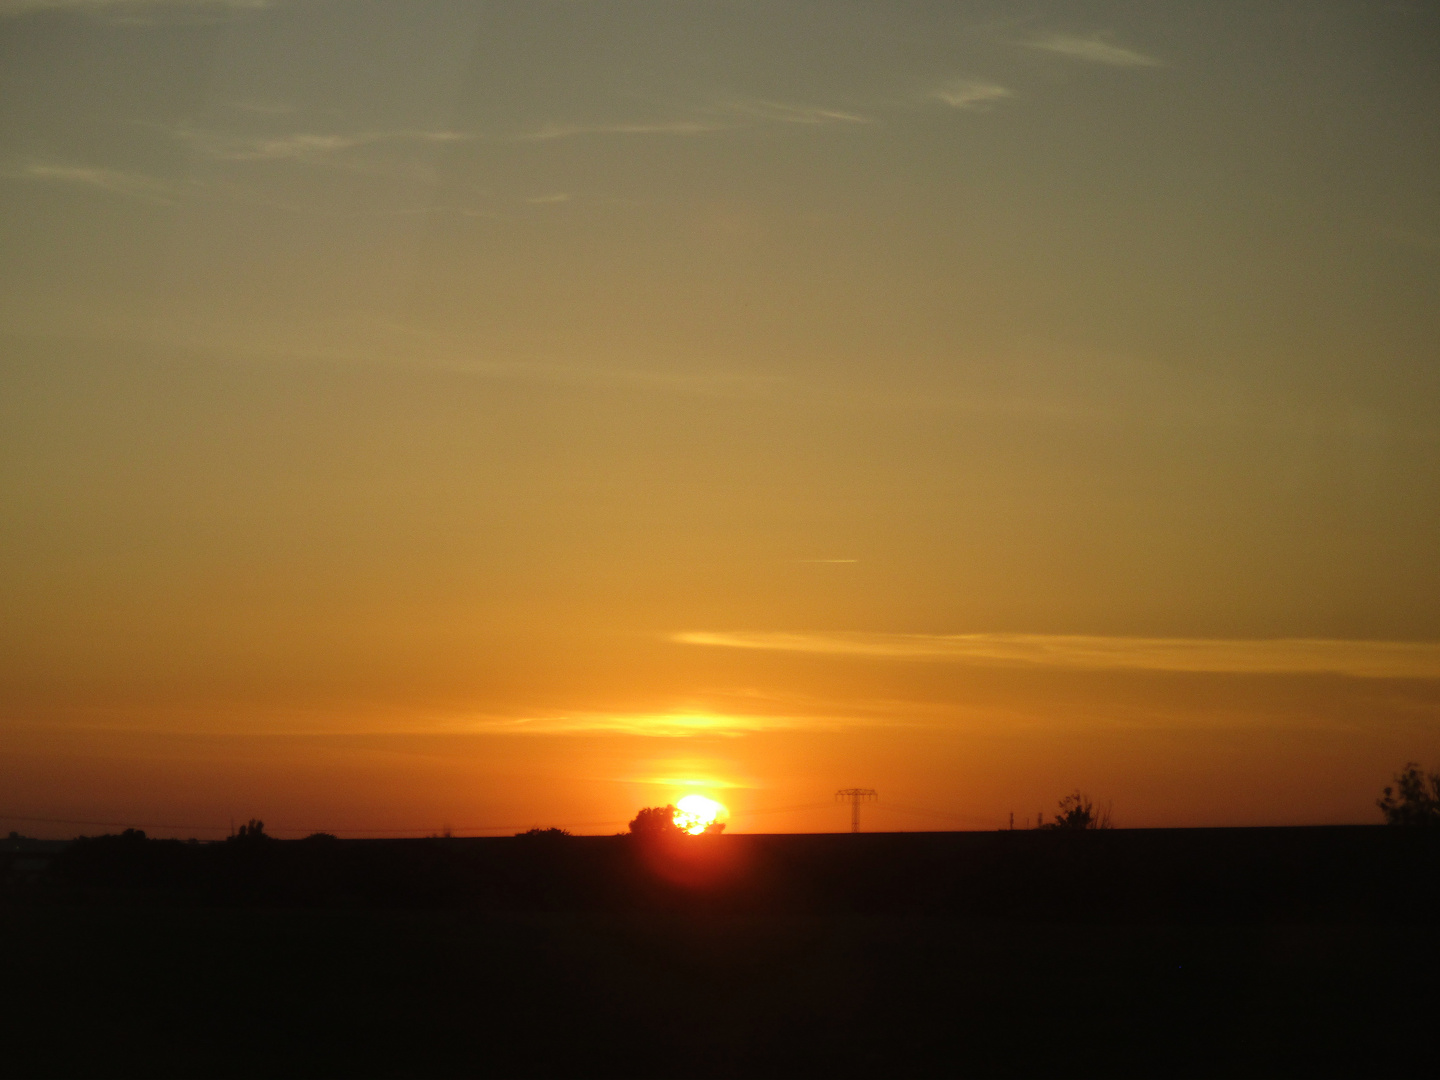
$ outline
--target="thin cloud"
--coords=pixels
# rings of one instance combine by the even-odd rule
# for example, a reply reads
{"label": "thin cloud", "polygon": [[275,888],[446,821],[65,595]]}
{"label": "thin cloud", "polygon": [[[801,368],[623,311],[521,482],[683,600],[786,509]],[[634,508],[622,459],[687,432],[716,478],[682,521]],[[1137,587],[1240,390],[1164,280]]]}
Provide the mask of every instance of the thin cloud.
{"label": "thin cloud", "polygon": [[533,205],[538,205],[557,204],[571,201],[572,197],[569,193],[555,193],[553,194],[534,196],[526,198],[526,202]]}
{"label": "thin cloud", "polygon": [[87,11],[100,13],[138,11],[160,8],[217,8],[237,10],[262,10],[272,6],[272,0],[0,0],[0,18],[14,17],[34,13],[60,11]]}
{"label": "thin cloud", "polygon": [[727,789],[754,789],[757,785],[729,780],[717,779],[705,776],[689,775],[678,776],[630,777],[621,778],[625,782],[676,788],[694,788],[718,790]]}
{"label": "thin cloud", "polygon": [[861,114],[822,107],[761,100],[739,100],[726,103],[725,108],[730,111],[780,123],[813,125],[828,124],[867,124],[873,122],[872,118]]}
{"label": "thin cloud", "polygon": [[856,633],[688,632],[673,635],[672,640],[683,644],[845,656],[990,665],[1016,665],[1076,670],[1137,670],[1188,673],[1335,675],[1365,678],[1440,679],[1440,642],[1396,642],[1316,639],[1201,639],[1112,637],[1069,635],[1001,634],[943,635]]}
{"label": "thin cloud", "polygon": [[297,107],[291,104],[281,103],[271,103],[248,101],[237,101],[228,103],[225,107],[239,112],[265,116],[275,116],[292,114],[298,111]]}
{"label": "thin cloud", "polygon": [[173,201],[173,191],[170,186],[151,177],[105,167],[63,164],[32,161],[15,170],[5,173],[9,178],[41,182],[48,182],[91,189],[125,197],[160,203]]}
{"label": "thin cloud", "polygon": [[660,135],[683,136],[702,134],[726,129],[732,125],[696,121],[675,121],[671,122],[599,124],[548,124],[534,131],[516,136],[523,141],[545,141],[591,135]]}
{"label": "thin cloud", "polygon": [[174,134],[189,143],[199,152],[215,159],[235,161],[316,161],[362,147],[389,142],[451,143],[471,140],[473,136],[462,132],[439,130],[372,131],[346,134],[295,133],[271,137],[249,137],[226,135],[203,130],[183,129]]}
{"label": "thin cloud", "polygon": [[722,715],[704,712],[652,714],[597,713],[562,714],[527,718],[479,720],[470,730],[489,734],[534,735],[610,734],[664,738],[680,738],[696,736],[735,737],[767,731],[832,726],[833,721],[794,717],[749,715]]}
{"label": "thin cloud", "polygon": [[957,80],[932,91],[930,97],[956,109],[975,111],[987,111],[995,102],[1014,95],[1009,89],[994,83],[971,80]]}
{"label": "thin cloud", "polygon": [[860,125],[873,123],[872,118],[858,113],[818,106],[754,99],[737,99],[721,103],[704,111],[716,118],[664,121],[575,124],[551,123],[515,137],[523,141],[546,141],[584,136],[639,135],[692,136],[729,131],[759,123],[802,125]]}
{"label": "thin cloud", "polygon": [[1089,37],[1069,35],[1054,35],[1028,42],[1029,47],[1087,62],[1119,67],[1153,67],[1164,66],[1162,61],[1148,55],[1107,42],[1098,37]]}

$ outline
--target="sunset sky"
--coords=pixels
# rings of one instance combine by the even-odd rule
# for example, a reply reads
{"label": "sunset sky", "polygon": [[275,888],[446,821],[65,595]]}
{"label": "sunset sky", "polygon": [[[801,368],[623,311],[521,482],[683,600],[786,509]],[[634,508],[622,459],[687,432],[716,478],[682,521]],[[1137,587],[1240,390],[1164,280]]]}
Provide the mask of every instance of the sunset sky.
{"label": "sunset sky", "polygon": [[513,831],[536,824],[615,833],[639,808],[702,793],[730,807],[732,831],[848,830],[836,788],[877,788],[866,829],[984,829],[1026,824],[1080,787],[1127,826],[1379,822],[1373,799],[1406,760],[1440,768],[1440,10],[1428,3],[636,3],[308,0],[0,0],[0,829],[53,837],[136,823],[159,835],[214,837],[252,815],[282,835]]}

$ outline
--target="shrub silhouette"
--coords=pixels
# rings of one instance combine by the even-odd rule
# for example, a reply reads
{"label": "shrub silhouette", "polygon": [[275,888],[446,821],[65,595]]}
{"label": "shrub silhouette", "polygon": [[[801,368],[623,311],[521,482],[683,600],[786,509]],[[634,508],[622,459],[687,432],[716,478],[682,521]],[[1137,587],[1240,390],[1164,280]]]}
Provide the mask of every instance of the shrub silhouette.
{"label": "shrub silhouette", "polygon": [[1383,796],[1375,802],[1389,825],[1412,826],[1429,826],[1440,825],[1440,773],[1423,773],[1418,763],[1410,762],[1394,778],[1399,791],[1387,785],[1383,790]]}
{"label": "shrub silhouette", "polygon": [[672,803],[665,806],[641,809],[629,824],[630,834],[644,839],[661,839],[678,837],[686,834],[674,822],[676,808]]}
{"label": "shrub silhouette", "polygon": [[544,838],[555,838],[568,837],[572,835],[568,830],[557,827],[542,828],[538,827],[534,827],[524,832],[515,834],[519,837]]}
{"label": "shrub silhouette", "polygon": [[234,836],[228,838],[228,842],[249,843],[259,843],[269,841],[274,838],[264,832],[264,822],[256,819],[250,819],[246,824],[242,824]]}
{"label": "shrub silhouette", "polygon": [[1060,811],[1053,822],[1041,824],[1041,828],[1051,830],[1071,830],[1104,829],[1112,828],[1109,808],[1098,812],[1089,796],[1078,790],[1060,800]]}

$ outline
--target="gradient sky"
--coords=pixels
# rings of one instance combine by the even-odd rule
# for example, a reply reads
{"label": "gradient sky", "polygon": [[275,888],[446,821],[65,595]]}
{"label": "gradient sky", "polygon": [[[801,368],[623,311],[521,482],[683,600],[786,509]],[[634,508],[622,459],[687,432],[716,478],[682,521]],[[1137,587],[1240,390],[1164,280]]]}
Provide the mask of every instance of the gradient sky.
{"label": "gradient sky", "polygon": [[846,829],[837,787],[878,788],[867,828],[990,828],[1027,821],[1079,786],[1128,826],[1378,821],[1372,800],[1406,760],[1440,764],[1440,12],[1424,3],[574,3],[0,0],[0,828],[67,836],[107,821],[207,837],[253,815],[280,831],[507,831],[536,824],[612,833],[638,809],[697,790],[729,805],[732,830]]}

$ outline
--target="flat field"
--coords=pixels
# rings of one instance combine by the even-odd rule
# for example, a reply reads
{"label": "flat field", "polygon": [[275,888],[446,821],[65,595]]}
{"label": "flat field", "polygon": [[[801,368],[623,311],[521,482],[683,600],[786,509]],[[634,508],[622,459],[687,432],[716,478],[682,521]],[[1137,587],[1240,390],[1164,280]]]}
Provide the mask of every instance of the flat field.
{"label": "flat field", "polygon": [[[706,882],[583,903],[588,872],[557,890],[549,854],[530,867],[550,884],[522,904],[507,894],[441,904],[320,896],[305,904],[197,899],[183,890],[93,891],[12,894],[4,908],[6,1035],[0,1073],[16,1076],[1377,1076],[1426,1070],[1436,1013],[1440,928],[1433,918],[1384,918],[1374,909],[1329,908],[1309,914],[1206,918],[1204,909],[1182,904],[1168,917],[1153,904],[1113,917],[1066,894],[1067,869],[1043,904],[1009,918],[978,916],[935,895],[917,907],[893,889],[832,898],[789,885],[733,894]],[[906,851],[961,860],[990,843],[973,837],[954,841],[869,838],[848,848],[831,838],[733,838],[769,851],[810,850],[812,860],[780,861],[830,888],[852,858],[896,860],[891,885],[905,886]],[[1015,872],[1033,889],[1045,865],[1069,866],[1077,848],[1050,836],[1032,841]],[[471,884],[501,872],[515,889],[514,840],[442,846],[463,863],[483,852],[496,861]],[[583,841],[554,849],[561,864],[598,857],[605,881],[645,871],[614,869],[622,844]],[[390,873],[395,853],[431,849],[355,845]],[[1162,898],[1175,894],[1151,863],[1133,868]],[[1302,880],[1314,901],[1306,854],[1275,880]],[[1165,841],[1101,840],[1124,853]],[[1336,896],[1356,896],[1354,881],[1336,880]],[[1347,871],[1331,854],[1315,867]]]}

